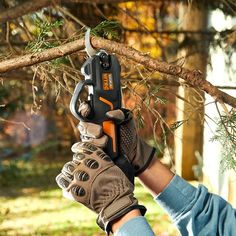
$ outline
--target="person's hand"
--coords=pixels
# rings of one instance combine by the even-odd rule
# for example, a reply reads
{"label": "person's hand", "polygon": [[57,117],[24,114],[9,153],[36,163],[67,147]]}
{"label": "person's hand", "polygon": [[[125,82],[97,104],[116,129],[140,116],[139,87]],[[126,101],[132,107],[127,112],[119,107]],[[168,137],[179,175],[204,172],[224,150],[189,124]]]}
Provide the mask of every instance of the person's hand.
{"label": "person's hand", "polygon": [[73,145],[71,149],[74,153],[73,157],[73,161],[66,163],[62,169],[61,173],[56,178],[56,182],[63,191],[63,195],[68,198],[77,201],[81,203],[98,214],[97,223],[103,230],[110,231],[111,223],[134,209],[139,209],[143,215],[146,211],[145,207],[138,205],[138,202],[133,193],[134,187],[133,183],[131,183],[123,172],[111,160],[108,155],[103,152],[103,150],[89,143],[84,143],[80,142]]}
{"label": "person's hand", "polygon": [[[143,172],[149,165],[154,156],[155,152],[155,148],[151,147],[138,136],[137,131],[133,117],[132,112],[126,109],[119,110],[115,110],[107,112],[106,115],[109,119],[114,121],[118,125],[120,126],[120,138],[119,136],[120,144],[120,149],[121,153],[125,155],[129,160],[134,170],[136,176]],[[108,139],[106,135],[103,133],[102,126],[93,123],[85,122],[81,121],[78,126],[81,136],[81,140],[84,142],[88,142],[93,144],[102,148],[105,147]],[[84,110],[87,108],[83,106]],[[83,114],[83,112],[80,113]]]}

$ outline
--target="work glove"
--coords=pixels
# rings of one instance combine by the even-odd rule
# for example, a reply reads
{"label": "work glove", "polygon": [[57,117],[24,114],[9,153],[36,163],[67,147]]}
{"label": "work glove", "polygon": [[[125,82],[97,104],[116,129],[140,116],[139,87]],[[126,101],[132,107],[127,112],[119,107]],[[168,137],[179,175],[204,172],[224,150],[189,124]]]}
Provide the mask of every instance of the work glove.
{"label": "work glove", "polygon": [[[132,112],[126,109],[120,109],[118,110],[113,110],[106,113],[107,118],[114,121],[120,127],[119,131],[120,149],[121,153],[127,157],[132,166],[136,176],[143,172],[149,165],[154,156],[155,152],[155,148],[151,147],[138,136],[137,131],[133,117]],[[78,126],[81,136],[81,140],[84,142],[89,142],[99,147],[104,148],[106,145],[108,139],[106,135],[103,133],[102,126],[93,123],[85,122],[81,121]],[[79,110],[80,113],[85,115],[87,107],[82,103]]]}
{"label": "work glove", "polygon": [[73,157],[73,161],[66,163],[62,169],[61,173],[56,178],[56,182],[63,191],[63,195],[67,198],[74,200],[81,203],[93,211],[98,214],[97,223],[100,227],[108,233],[111,231],[111,222],[119,218],[133,209],[139,209],[142,214],[146,213],[146,208],[138,204],[138,202],[133,193],[134,189],[134,185],[119,168],[113,163],[108,155],[103,152],[103,150],[89,143],[84,143],[80,142],[73,145],[71,149],[74,153]]}

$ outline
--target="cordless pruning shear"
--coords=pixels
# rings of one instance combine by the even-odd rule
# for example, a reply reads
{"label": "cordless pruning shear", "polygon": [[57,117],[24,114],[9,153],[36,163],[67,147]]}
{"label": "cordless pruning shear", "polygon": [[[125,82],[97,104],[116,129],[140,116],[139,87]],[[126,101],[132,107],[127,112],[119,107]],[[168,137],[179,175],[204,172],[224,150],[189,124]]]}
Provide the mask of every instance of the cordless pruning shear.
{"label": "cordless pruning shear", "polygon": [[[119,154],[118,147],[118,133],[119,131],[117,125],[106,117],[106,112],[117,109],[121,109],[121,95],[120,72],[120,65],[118,59],[113,55],[108,54],[106,51],[102,50],[95,51],[92,47],[90,43],[90,30],[87,30],[85,37],[85,42],[86,50],[89,56],[90,56],[85,62],[81,68],[81,73],[84,75],[85,79],[77,84],[74,91],[70,104],[70,109],[73,115],[78,119],[82,121],[90,122],[102,125],[103,131],[108,137],[108,141],[105,152],[114,160]],[[88,89],[88,97],[86,103],[88,103],[91,109],[90,113],[87,117],[83,117],[79,112],[79,108],[80,96],[85,87],[89,88]]]}

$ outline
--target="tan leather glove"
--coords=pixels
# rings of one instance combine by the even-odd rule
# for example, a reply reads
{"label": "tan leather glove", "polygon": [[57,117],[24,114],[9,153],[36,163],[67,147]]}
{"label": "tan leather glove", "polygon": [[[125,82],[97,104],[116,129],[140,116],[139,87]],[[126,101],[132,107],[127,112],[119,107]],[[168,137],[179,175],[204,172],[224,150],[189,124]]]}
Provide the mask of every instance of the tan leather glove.
{"label": "tan leather glove", "polygon": [[[149,165],[154,156],[155,152],[155,148],[151,147],[145,142],[137,135],[137,131],[133,117],[132,112],[126,109],[120,110],[115,110],[107,112],[107,117],[116,122],[120,127],[120,149],[123,154],[127,156],[130,162],[133,167],[136,176],[143,172]],[[78,126],[81,136],[81,140],[84,142],[89,142],[102,148],[106,146],[107,139],[106,135],[104,135],[102,131],[102,127],[99,125],[87,122],[80,122]]]}
{"label": "tan leather glove", "polygon": [[139,209],[143,215],[146,211],[146,208],[137,204],[138,202],[133,193],[134,187],[133,183],[131,183],[123,172],[111,160],[101,149],[89,143],[84,143],[80,142],[73,145],[71,150],[75,153],[72,161],[65,164],[60,174],[56,177],[56,181],[60,188],[62,188],[65,197],[72,199],[81,203],[98,214],[97,223],[103,230],[110,231],[110,223],[125,214],[134,209]]}

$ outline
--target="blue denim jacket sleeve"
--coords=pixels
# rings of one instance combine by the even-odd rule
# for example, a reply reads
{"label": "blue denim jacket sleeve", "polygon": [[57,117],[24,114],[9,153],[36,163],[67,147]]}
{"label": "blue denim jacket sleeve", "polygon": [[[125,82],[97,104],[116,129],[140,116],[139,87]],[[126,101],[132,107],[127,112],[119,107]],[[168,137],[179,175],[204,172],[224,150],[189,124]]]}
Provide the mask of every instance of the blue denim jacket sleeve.
{"label": "blue denim jacket sleeve", "polygon": [[114,236],[155,236],[155,235],[150,226],[147,222],[145,218],[143,216],[139,216],[134,218],[133,218],[125,223],[115,232]]}
{"label": "blue denim jacket sleeve", "polygon": [[[209,193],[206,187],[200,185],[197,189],[178,176],[176,174],[167,187],[155,198],[156,202],[162,206],[170,216],[182,235],[187,236],[236,236],[236,210],[232,208],[232,206],[222,198],[214,194]],[[115,234],[115,236],[153,236],[154,234],[144,217],[140,216],[132,219],[120,227]]]}
{"label": "blue denim jacket sleeve", "polygon": [[178,176],[176,174],[167,187],[155,198],[156,202],[160,204],[167,212],[170,216],[176,225],[183,236],[189,236],[193,235],[204,236],[236,236],[236,211],[229,203],[219,196],[214,194],[209,193],[206,187],[201,185],[197,189]]}

